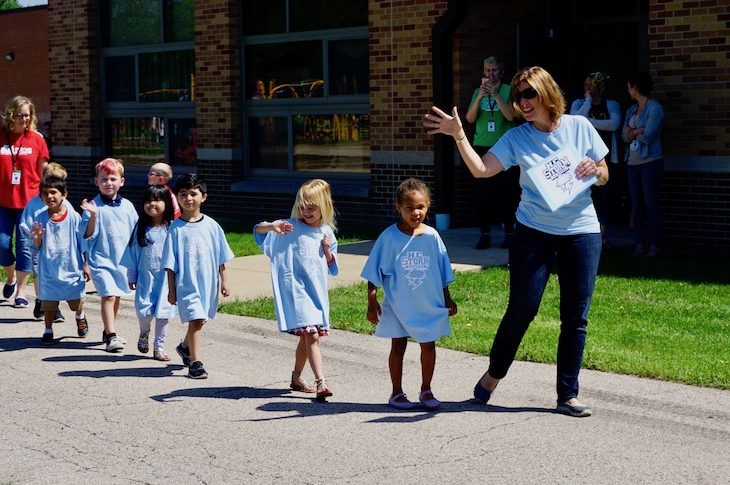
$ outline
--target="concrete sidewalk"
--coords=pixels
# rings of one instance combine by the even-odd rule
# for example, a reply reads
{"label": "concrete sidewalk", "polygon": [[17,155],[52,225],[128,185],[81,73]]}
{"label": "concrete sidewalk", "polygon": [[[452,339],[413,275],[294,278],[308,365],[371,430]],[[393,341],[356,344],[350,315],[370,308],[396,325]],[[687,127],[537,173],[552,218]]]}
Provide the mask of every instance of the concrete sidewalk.
{"label": "concrete sidewalk", "polygon": [[[439,412],[398,412],[385,405],[391,388],[387,368],[389,341],[371,336],[335,331],[321,343],[325,369],[334,396],[325,404],[288,389],[296,338],[277,333],[275,322],[220,314],[202,331],[202,355],[210,377],[202,381],[189,380],[173,349],[186,330],[177,320],[170,323],[167,347],[174,357],[171,363],[158,362],[136,351],[138,324],[130,301],[123,301],[116,330],[130,342],[120,354],[103,352],[98,296],[90,295],[86,307],[91,329],[86,339],[77,338],[73,322],[55,324],[56,346],[41,347],[42,323],[31,320],[31,309],[15,309],[0,301],[0,430],[0,484],[117,483],[185,484],[190,483],[404,483],[671,483],[730,484],[730,392],[583,370],[581,398],[595,409],[593,418],[577,419],[555,413],[555,366],[517,361],[487,407],[471,400],[472,387],[487,367],[488,358],[439,348],[433,391],[444,404]],[[408,346],[403,385],[411,398],[417,398],[420,375],[418,346]],[[249,270],[262,288],[271,286],[266,269]],[[453,248],[452,259],[456,264],[461,259]]]}

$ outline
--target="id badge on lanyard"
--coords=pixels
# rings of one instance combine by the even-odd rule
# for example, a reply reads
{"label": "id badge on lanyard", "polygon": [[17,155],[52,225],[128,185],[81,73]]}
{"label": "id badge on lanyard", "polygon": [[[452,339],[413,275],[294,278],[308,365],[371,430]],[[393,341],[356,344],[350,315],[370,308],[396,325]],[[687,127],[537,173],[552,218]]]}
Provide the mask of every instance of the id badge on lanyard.
{"label": "id badge on lanyard", "polygon": [[494,133],[496,130],[496,125],[494,121],[488,121],[487,126],[487,131],[490,133]]}
{"label": "id badge on lanyard", "polygon": [[21,170],[13,170],[11,178],[11,184],[14,185],[20,185],[21,179]]}
{"label": "id badge on lanyard", "polygon": [[631,142],[630,146],[630,150],[633,151],[638,151],[640,147],[640,144],[638,140],[635,139]]}

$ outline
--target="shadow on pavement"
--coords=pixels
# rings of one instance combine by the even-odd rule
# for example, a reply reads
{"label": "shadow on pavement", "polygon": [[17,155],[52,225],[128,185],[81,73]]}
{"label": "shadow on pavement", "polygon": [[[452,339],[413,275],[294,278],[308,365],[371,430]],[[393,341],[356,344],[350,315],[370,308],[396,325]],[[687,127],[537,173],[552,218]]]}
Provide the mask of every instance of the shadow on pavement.
{"label": "shadow on pavement", "polygon": [[33,323],[37,323],[42,324],[42,320],[37,320],[33,318],[2,318],[4,319],[0,319],[0,324],[12,324]]}
{"label": "shadow on pavement", "polygon": [[200,388],[180,389],[167,394],[151,396],[152,399],[159,402],[164,402],[175,401],[179,398],[188,397],[198,397],[228,399],[234,399],[236,400],[244,398],[261,399],[270,399],[284,396],[293,393],[288,389],[270,389],[241,386],[242,387],[220,387]]}
{"label": "shadow on pavement", "polygon": [[26,337],[8,338],[0,339],[0,350],[5,351],[14,351],[32,348],[43,348],[51,350],[56,349],[87,349],[101,344],[99,342],[85,341],[77,337],[61,337],[52,345],[42,345],[40,336],[37,337]]}
{"label": "shadow on pavement", "polygon": [[111,369],[91,371],[84,370],[78,371],[71,371],[61,372],[57,375],[61,377],[86,377],[95,378],[118,377],[173,377],[173,371],[182,369],[183,365],[167,365],[163,367],[134,368],[118,369]]}
{"label": "shadow on pavement", "polygon": [[249,421],[269,421],[283,419],[300,418],[323,415],[333,415],[351,413],[375,413],[383,416],[367,421],[373,423],[406,422],[416,422],[431,418],[441,413],[457,413],[473,411],[508,413],[531,413],[556,414],[556,410],[552,408],[530,407],[515,407],[511,408],[481,404],[473,400],[443,402],[439,410],[429,410],[422,408],[406,411],[395,410],[386,404],[339,402],[320,403],[313,399],[309,402],[295,402],[287,401],[268,403],[256,408],[263,411],[281,413],[296,413],[277,417],[258,419],[253,419]]}
{"label": "shadow on pavement", "polygon": [[[82,355],[58,356],[44,358],[43,361],[50,362],[129,362],[143,360],[153,360],[153,358],[141,355],[117,354],[105,353],[104,354]],[[99,343],[94,343],[91,345],[102,345]]]}

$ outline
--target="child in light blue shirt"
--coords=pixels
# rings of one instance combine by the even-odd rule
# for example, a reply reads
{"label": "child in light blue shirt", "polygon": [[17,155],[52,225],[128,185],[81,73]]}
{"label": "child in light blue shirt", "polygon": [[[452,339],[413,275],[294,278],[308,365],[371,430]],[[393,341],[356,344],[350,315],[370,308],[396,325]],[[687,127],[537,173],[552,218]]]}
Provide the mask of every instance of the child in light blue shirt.
{"label": "child in light blue shirt", "polygon": [[201,209],[202,204],[207,198],[207,184],[195,174],[185,174],[178,178],[175,189],[182,212],[182,216],[171,224],[162,255],[162,267],[166,269],[168,280],[168,302],[177,305],[181,321],[188,324],[186,336],[176,349],[184,364],[189,367],[188,377],[195,379],[206,379],[208,375],[200,358],[200,333],[206,321],[214,319],[217,312],[219,287],[222,296],[228,296],[229,292],[225,263],[233,258],[233,254],[228,244],[223,230],[217,222],[210,217],[202,214]]}
{"label": "child in light blue shirt", "polygon": [[[419,402],[427,409],[437,409],[440,405],[430,388],[435,366],[436,352],[435,341],[439,338],[450,334],[449,317],[456,314],[457,306],[450,296],[448,285],[455,280],[445,246],[438,233],[431,227],[423,223],[430,206],[430,191],[424,183],[417,179],[409,178],[401,183],[396,191],[396,208],[401,216],[401,221],[385,229],[376,241],[361,274],[368,282],[368,300],[367,319],[376,327],[376,335],[392,339],[389,366],[392,385],[392,392],[388,402],[391,407],[402,410],[413,409],[418,405],[408,399],[402,388],[403,361],[409,337],[418,342],[421,348],[422,380]],[[382,307],[377,301],[377,288],[383,286],[384,299]]]}
{"label": "child in light blue shirt", "polygon": [[86,283],[83,268],[83,233],[80,228],[80,216],[74,210],[70,210],[62,203],[66,200],[67,192],[65,180],[52,175],[43,177],[41,184],[41,195],[47,206],[47,210],[38,214],[32,223],[31,236],[33,241],[32,251],[37,254],[38,264],[36,275],[39,281],[39,297],[42,302],[41,307],[44,317],[45,329],[42,339],[44,345],[55,344],[52,327],[60,301],[67,301],[71,309],[77,312],[77,332],[79,337],[85,337],[88,331],[88,325],[83,310]]}
{"label": "child in light blue shirt", "polygon": [[[298,391],[317,394],[317,400],[324,400],[332,394],[325,381],[319,344],[319,337],[328,335],[330,328],[327,276],[338,274],[337,255],[337,241],[334,234],[335,218],[329,183],[321,179],[306,181],[298,191],[290,219],[259,223],[253,228],[256,241],[270,259],[275,308],[279,331],[299,336],[299,341],[295,354],[295,365],[292,373],[291,388]],[[316,380],[316,387],[311,386],[302,379],[301,374],[308,359]]]}
{"label": "child in light blue shirt", "polygon": [[[47,211],[47,206],[39,194],[28,202],[22,213],[19,226],[20,230],[24,232],[29,241],[31,240],[31,232],[34,220],[42,213]],[[43,176],[55,176],[65,180],[67,179],[67,173],[64,167],[57,163],[47,163],[44,169]],[[34,318],[39,319],[44,316],[41,310],[41,301],[39,297],[38,277],[34,277],[34,286],[36,297],[33,312]],[[38,254],[32,252],[32,273],[37,276],[38,264]],[[59,308],[54,318],[54,322],[60,322],[65,320]],[[69,210],[75,211],[72,204],[64,197],[62,204]]]}
{"label": "child in light blue shirt", "polygon": [[167,275],[161,263],[163,250],[169,226],[174,218],[174,207],[171,201],[169,189],[163,185],[149,185],[145,190],[140,218],[121,262],[127,269],[127,277],[130,290],[135,290],[135,307],[140,327],[140,334],[138,340],[138,351],[146,354],[149,350],[149,337],[152,320],[155,319],[155,329],[153,359],[165,362],[171,360],[164,350],[169,319],[177,314],[177,307],[168,303],[168,290]]}
{"label": "child in light blue shirt", "polygon": [[124,348],[124,342],[115,333],[115,321],[120,302],[120,297],[129,294],[125,267],[121,265],[121,259],[139,217],[132,203],[122,197],[118,192],[124,184],[124,166],[120,159],[106,158],[96,165],[95,183],[99,189],[99,195],[91,201],[84,199],[81,206],[84,210],[82,225],[86,242],[88,262],[94,287],[101,298],[101,312],[104,325],[103,340],[106,345],[105,350],[109,352],[116,352]]}

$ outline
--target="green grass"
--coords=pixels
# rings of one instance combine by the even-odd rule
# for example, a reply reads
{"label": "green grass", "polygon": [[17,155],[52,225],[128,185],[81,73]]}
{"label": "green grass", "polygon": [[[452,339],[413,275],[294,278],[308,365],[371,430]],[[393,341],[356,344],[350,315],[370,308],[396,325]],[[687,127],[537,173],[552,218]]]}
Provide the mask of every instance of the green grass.
{"label": "green grass", "polygon": [[[224,229],[229,244],[233,252],[236,257],[261,254],[262,252],[255,242],[252,230],[255,223],[246,224],[239,222],[234,222],[222,221],[221,224]],[[336,236],[340,245],[376,238],[378,234],[368,229],[358,228],[340,228]]]}
{"label": "green grass", "polygon": [[[625,251],[611,251],[603,256],[590,314],[584,368],[676,381],[700,386],[730,389],[730,274],[727,262],[683,254],[667,255],[654,259],[636,259]],[[459,273],[450,288],[452,296],[459,306],[459,312],[452,320],[452,335],[439,341],[439,346],[488,356],[491,343],[507,304],[509,275],[506,268],[498,267],[472,273]],[[539,314],[528,330],[517,354],[517,360],[554,363],[559,329],[559,289],[556,276],[552,275],[545,292]],[[331,321],[335,328],[364,333],[373,333],[372,325],[365,319],[367,285],[363,284],[331,290]],[[275,319],[272,298],[259,299],[222,305],[222,312],[268,319]]]}

